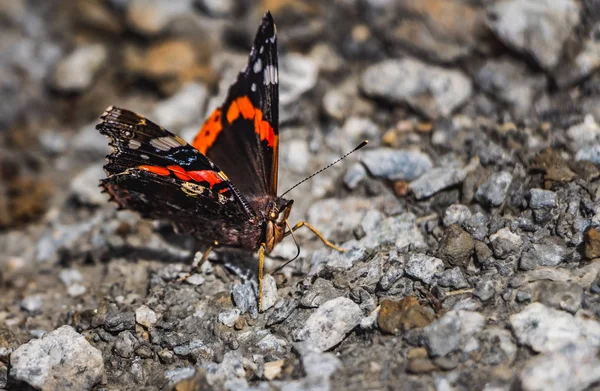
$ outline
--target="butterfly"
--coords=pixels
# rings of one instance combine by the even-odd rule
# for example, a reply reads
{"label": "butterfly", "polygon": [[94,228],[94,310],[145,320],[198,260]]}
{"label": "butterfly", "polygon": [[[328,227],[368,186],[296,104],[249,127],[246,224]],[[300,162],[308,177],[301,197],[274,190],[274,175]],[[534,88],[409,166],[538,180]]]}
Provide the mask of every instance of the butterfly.
{"label": "butterfly", "polygon": [[327,245],[339,251],[346,251],[327,240],[311,225],[302,221],[292,227],[287,221],[294,201],[277,196],[279,140],[279,79],[276,28],[271,14],[266,12],[259,27],[246,65],[229,89],[226,99],[206,120],[190,145],[181,138],[138,114],[116,107],[108,107],[96,128],[108,138],[113,149],[104,168],[108,176],[101,180],[101,187],[119,207],[139,212],[143,217],[170,221],[178,232],[190,234],[209,245],[200,262],[204,261],[215,246],[231,247],[259,253],[258,272],[259,311],[262,303],[262,285],[265,253],[270,253],[279,242],[299,228],[305,226],[311,230]]}

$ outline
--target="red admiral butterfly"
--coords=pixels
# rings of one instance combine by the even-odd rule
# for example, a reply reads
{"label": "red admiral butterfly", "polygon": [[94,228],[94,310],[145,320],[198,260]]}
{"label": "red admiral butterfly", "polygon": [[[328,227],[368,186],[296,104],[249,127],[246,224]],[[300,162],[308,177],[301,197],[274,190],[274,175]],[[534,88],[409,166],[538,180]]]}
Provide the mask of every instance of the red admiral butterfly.
{"label": "red admiral butterfly", "polygon": [[230,88],[225,102],[208,117],[191,144],[136,113],[115,107],[108,107],[96,128],[109,138],[113,151],[107,158],[107,163],[104,167],[108,178],[101,180],[101,186],[120,207],[135,210],[146,218],[170,220],[178,232],[191,234],[211,245],[201,260],[206,258],[214,245],[259,251],[258,279],[259,283],[259,310],[262,296],[262,282],[265,252],[270,253],[276,244],[302,226],[308,227],[327,245],[339,251],[345,251],[326,240],[313,226],[301,221],[292,228],[287,221],[293,201],[277,196],[278,162],[278,64],[276,30],[271,14],[267,11],[257,32],[247,65]]}

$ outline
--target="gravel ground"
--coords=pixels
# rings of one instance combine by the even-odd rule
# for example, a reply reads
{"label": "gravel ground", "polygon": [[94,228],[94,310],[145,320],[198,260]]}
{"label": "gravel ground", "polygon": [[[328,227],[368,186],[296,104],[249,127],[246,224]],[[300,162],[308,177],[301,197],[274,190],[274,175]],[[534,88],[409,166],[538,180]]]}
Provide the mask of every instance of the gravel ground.
{"label": "gravel ground", "polygon": [[[600,390],[600,4],[593,0],[394,0],[292,1],[126,0],[46,1],[0,1],[0,389],[150,390],[379,390]],[[243,67],[256,28],[265,9],[270,9],[278,26],[281,69],[281,130],[280,193],[368,138],[369,146],[289,193],[295,200],[291,223],[305,219],[349,251],[341,254],[323,246],[311,233],[298,231],[301,258],[279,273],[265,277],[264,311],[259,313],[256,300],[255,255],[218,251],[187,282],[178,282],[202,247],[194,238],[175,234],[168,223],[142,220],[134,212],[118,211],[97,188],[109,143],[93,127],[107,105],[134,109],[189,141],[212,108],[219,104],[237,71]],[[295,254],[295,243],[286,239],[267,262],[268,271]]]}

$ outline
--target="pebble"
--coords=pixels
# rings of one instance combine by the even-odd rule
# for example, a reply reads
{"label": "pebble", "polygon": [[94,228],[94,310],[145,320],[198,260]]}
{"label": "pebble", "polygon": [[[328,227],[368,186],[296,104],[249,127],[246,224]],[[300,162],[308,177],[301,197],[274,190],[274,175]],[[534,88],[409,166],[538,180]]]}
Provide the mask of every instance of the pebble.
{"label": "pebble", "polygon": [[56,67],[52,80],[52,87],[64,92],[81,92],[89,88],[100,70],[104,67],[108,58],[107,48],[100,44],[85,44],[77,47],[70,54],[60,61]]}
{"label": "pebble", "polygon": [[111,147],[108,145],[107,138],[98,132],[95,128],[97,120],[92,123],[84,126],[75,134],[75,135],[71,140],[72,147],[76,153],[87,161],[95,161],[93,165],[102,167],[104,164],[104,160],[98,161],[96,159],[104,159],[106,155],[111,152]]}
{"label": "pebble", "polygon": [[249,313],[253,319],[256,319],[258,315],[258,305],[252,282],[248,281],[243,284],[235,284],[232,290],[232,295],[233,301],[238,309],[240,314]]}
{"label": "pebble", "polygon": [[218,314],[218,320],[225,325],[229,327],[233,327],[238,319],[241,313],[240,309],[235,309],[227,310],[222,312]]}
{"label": "pebble", "polygon": [[484,213],[478,212],[471,216],[471,217],[464,221],[463,226],[464,229],[473,236],[473,238],[479,241],[483,241],[487,237],[488,231],[489,218]]}
{"label": "pebble", "polygon": [[317,278],[312,284],[308,291],[305,292],[300,301],[300,305],[307,308],[317,308],[326,302],[335,298],[342,296],[343,292],[334,287],[331,281],[321,278]]}
{"label": "pebble", "polygon": [[585,231],[584,240],[585,246],[584,246],[586,258],[590,260],[595,259],[600,257],[600,233],[597,228],[593,227]]}
{"label": "pebble", "polygon": [[119,312],[107,315],[105,320],[104,327],[107,331],[112,332],[118,332],[126,330],[133,330],[135,327],[135,312]]}
{"label": "pebble", "polygon": [[445,356],[450,353],[457,350],[467,351],[472,350],[477,346],[476,339],[478,333],[482,331],[485,325],[485,318],[480,314],[476,312],[466,311],[461,310],[459,311],[450,311],[424,328],[423,331],[424,342],[430,356],[435,357]]}
{"label": "pebble", "polygon": [[452,204],[445,210],[443,218],[443,224],[447,227],[453,224],[461,224],[465,221],[471,218],[472,214],[468,207],[468,206],[460,204]]}
{"label": "pebble", "polygon": [[350,113],[352,108],[352,97],[344,91],[340,89],[331,89],[326,92],[323,97],[322,104],[323,109],[326,114],[330,117],[336,120],[341,121],[345,119]]}
{"label": "pebble", "polygon": [[342,129],[345,135],[351,140],[355,142],[359,142],[366,139],[369,140],[377,139],[379,137],[381,132],[379,126],[368,117],[363,117],[351,116],[345,121]]}
{"label": "pebble", "polygon": [[532,270],[539,266],[552,266],[552,267],[560,265],[566,258],[566,248],[562,245],[548,241],[547,243],[540,243],[534,244],[522,254],[520,262],[520,268],[524,270]]}
{"label": "pebble", "polygon": [[22,309],[30,313],[34,313],[40,311],[42,307],[42,299],[40,295],[33,295],[25,297],[21,302],[20,305]]}
{"label": "pebble", "polygon": [[192,10],[192,0],[178,0],[166,2],[159,0],[132,0],[127,3],[126,15],[126,19],[130,27],[139,33],[148,36],[153,36],[164,31],[176,17],[190,13]]}
{"label": "pebble", "polygon": [[471,235],[465,231],[457,224],[453,224],[445,229],[444,234],[440,242],[440,246],[438,250],[438,255],[452,265],[456,265],[466,267],[474,250],[475,243]]}
{"label": "pebble", "polygon": [[471,96],[473,87],[470,79],[461,72],[426,64],[413,58],[406,58],[399,60],[388,60],[369,66],[361,76],[360,86],[367,96],[388,101],[394,104],[407,104],[415,110],[431,119],[449,116],[452,112],[467,101]]}
{"label": "pebble", "polygon": [[273,310],[267,319],[266,326],[271,326],[279,323],[285,320],[290,317],[290,316],[298,306],[298,302],[292,299],[288,300],[284,299],[278,301],[274,306]]}
{"label": "pebble", "polygon": [[540,281],[536,287],[536,300],[549,307],[564,310],[574,315],[581,307],[584,297],[584,291],[582,287],[574,282],[552,281]]}
{"label": "pebble", "polygon": [[376,149],[368,149],[362,153],[361,160],[372,176],[393,181],[398,181],[402,180],[409,181],[416,179],[432,168],[433,164],[429,156],[422,152],[414,150],[398,150],[387,148],[378,148]]}
{"label": "pebble", "polygon": [[397,216],[393,216],[379,220],[374,221],[373,224],[364,224],[369,217],[375,214],[366,214],[361,225],[366,235],[359,241],[359,245],[371,249],[375,249],[387,244],[394,244],[399,250],[410,245],[414,248],[424,248],[426,245],[422,234],[416,225],[416,218],[414,214],[410,213],[404,213]]}
{"label": "pebble", "polygon": [[364,180],[367,176],[367,172],[364,166],[360,163],[353,163],[347,170],[343,178],[344,183],[348,189],[353,190],[357,188]]}
{"label": "pebble", "polygon": [[261,311],[265,311],[271,308],[278,300],[277,285],[274,277],[269,274],[265,274],[263,277],[262,298],[262,306]]}
{"label": "pebble", "polygon": [[466,171],[461,168],[438,167],[432,169],[425,173],[417,179],[410,182],[409,187],[412,191],[418,201],[419,200],[430,197],[442,190],[456,185],[462,182],[466,176]]}
{"label": "pebble", "polygon": [[525,391],[570,390],[587,390],[593,384],[600,382],[600,360],[597,353],[597,348],[584,343],[570,343],[558,350],[550,353],[536,356],[527,361],[518,376],[521,388]]}
{"label": "pebble", "polygon": [[495,256],[501,259],[505,259],[509,256],[520,252],[523,241],[519,235],[514,233],[508,228],[503,228],[489,237],[491,244]]}
{"label": "pebble", "polygon": [[198,274],[192,274],[192,275],[186,278],[185,281],[186,283],[194,286],[198,286],[202,285],[205,281],[206,280],[202,275]]}
{"label": "pebble", "polygon": [[114,352],[118,355],[124,358],[130,358],[134,353],[134,351],[138,343],[136,338],[131,332],[127,330],[127,331],[120,332],[115,342],[114,348]]}
{"label": "pebble", "polygon": [[444,264],[442,260],[437,258],[418,253],[412,253],[406,264],[405,271],[407,275],[417,279],[427,284],[431,284],[436,274],[442,271],[444,267]]}
{"label": "pebble", "polygon": [[589,161],[596,165],[600,165],[600,144],[596,143],[585,147],[579,150],[575,155],[575,159],[579,161]]}
{"label": "pebble", "polygon": [[325,351],[330,349],[340,343],[350,331],[359,324],[363,316],[362,312],[359,306],[350,299],[343,297],[339,297],[328,301],[321,305],[306,321],[301,329],[296,332],[295,339],[301,341],[305,341],[320,351]]}
{"label": "pebble", "polygon": [[511,365],[516,359],[518,350],[513,337],[510,331],[500,327],[491,326],[482,331],[479,337],[482,343],[482,347],[481,352],[482,362],[488,365]]}
{"label": "pebble", "polygon": [[570,147],[572,151],[578,151],[590,145],[597,144],[600,140],[600,126],[596,121],[592,114],[587,114],[584,118],[583,122],[574,125],[569,128],[566,133],[570,141]]}
{"label": "pebble", "polygon": [[70,326],[63,326],[47,334],[40,339],[32,340],[16,349],[11,355],[10,359],[11,363],[10,375],[17,380],[23,381],[36,388],[43,390],[75,389],[82,390],[90,390],[96,384],[101,381],[104,370],[104,364],[101,351],[90,345],[88,341]]}
{"label": "pebble", "polygon": [[558,64],[564,49],[565,42],[571,31],[579,22],[579,7],[577,2],[572,0],[539,0],[532,2],[528,0],[510,0],[492,4],[487,10],[488,24],[497,37],[509,46],[533,56],[540,66],[548,70],[552,69]]}
{"label": "pebble", "polygon": [[215,17],[223,18],[231,15],[231,13],[235,11],[236,7],[236,2],[233,0],[197,0],[196,3],[202,9],[209,15]]}
{"label": "pebble", "polygon": [[555,192],[548,190],[535,188],[530,190],[530,200],[529,205],[533,210],[541,209],[554,208],[558,206],[557,196]]}
{"label": "pebble", "polygon": [[482,301],[487,301],[493,298],[496,292],[494,285],[494,281],[488,278],[483,278],[476,284],[473,293],[473,295],[477,297]]}
{"label": "pebble", "polygon": [[152,120],[156,123],[173,132],[178,133],[187,125],[192,124],[197,128],[198,124],[202,123],[203,110],[208,96],[208,91],[204,84],[192,82],[183,86],[171,97],[157,104],[152,111]]}
{"label": "pebble", "polygon": [[421,307],[417,299],[411,295],[402,299],[398,302],[386,299],[382,300],[377,321],[379,328],[384,332],[391,334],[403,334],[411,329],[424,327],[431,323],[435,318],[434,314]]}
{"label": "pebble", "polygon": [[541,303],[531,303],[520,312],[512,315],[509,318],[512,329],[519,343],[531,347],[534,351],[542,353],[555,352],[573,343],[586,343],[590,346],[600,347],[600,325],[597,321],[581,316],[574,316],[566,312],[550,308]]}
{"label": "pebble", "polygon": [[279,69],[280,73],[279,78],[279,101],[282,106],[288,106],[297,102],[301,96],[314,88],[317,82],[319,68],[315,61],[309,57],[296,53],[290,53],[279,58]]}
{"label": "pebble", "polygon": [[475,195],[476,200],[482,204],[496,207],[501,205],[505,199],[509,188],[514,177],[508,172],[503,171],[501,172],[492,174],[484,183],[479,186]]}
{"label": "pebble", "polygon": [[102,164],[92,164],[80,173],[71,181],[70,188],[70,192],[77,201],[84,205],[99,206],[104,205],[108,202],[109,198],[106,193],[102,193],[99,184],[100,179],[105,178],[106,174],[103,169]]}
{"label": "pebble", "polygon": [[455,289],[460,289],[465,288],[469,286],[469,284],[461,270],[458,266],[453,267],[453,268],[445,270],[441,275],[438,280],[438,285]]}
{"label": "pebble", "polygon": [[147,306],[146,305],[142,305],[135,310],[135,318],[137,323],[147,328],[153,327],[157,323],[158,317],[155,311],[154,311]]}

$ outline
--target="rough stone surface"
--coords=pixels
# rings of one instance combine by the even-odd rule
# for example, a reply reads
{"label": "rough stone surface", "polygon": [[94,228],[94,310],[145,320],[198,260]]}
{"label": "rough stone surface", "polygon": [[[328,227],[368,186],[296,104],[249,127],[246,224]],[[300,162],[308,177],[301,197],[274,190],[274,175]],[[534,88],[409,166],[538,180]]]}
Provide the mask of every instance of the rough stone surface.
{"label": "rough stone surface", "polygon": [[405,271],[407,275],[422,281],[426,284],[430,284],[433,280],[434,276],[443,269],[444,265],[443,260],[423,254],[412,254],[407,262]]}
{"label": "rough stone surface", "polygon": [[406,151],[383,148],[370,150],[363,153],[362,162],[373,176],[395,181],[400,180],[412,180],[420,176],[432,168],[432,163],[430,158],[424,153],[417,151]]}
{"label": "rough stone surface", "polygon": [[475,196],[478,201],[486,205],[493,206],[500,206],[504,201],[513,178],[511,174],[507,172],[499,172],[491,175],[486,182],[483,183],[477,190]]}
{"label": "rough stone surface", "polygon": [[423,331],[425,343],[428,352],[431,357],[435,357],[444,356],[456,350],[461,350],[466,351],[477,348],[476,335],[485,327],[485,318],[480,314],[476,312],[464,311],[450,311],[442,317],[425,327]]}
{"label": "rough stone surface", "polygon": [[90,345],[82,335],[78,334],[71,326],[64,326],[47,334],[38,340],[33,340],[17,348],[11,355],[11,366],[10,375],[16,379],[27,383],[32,386],[43,390],[74,389],[89,390],[101,380],[104,370],[104,364],[101,351]]}

